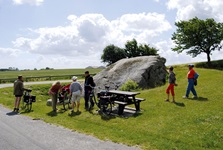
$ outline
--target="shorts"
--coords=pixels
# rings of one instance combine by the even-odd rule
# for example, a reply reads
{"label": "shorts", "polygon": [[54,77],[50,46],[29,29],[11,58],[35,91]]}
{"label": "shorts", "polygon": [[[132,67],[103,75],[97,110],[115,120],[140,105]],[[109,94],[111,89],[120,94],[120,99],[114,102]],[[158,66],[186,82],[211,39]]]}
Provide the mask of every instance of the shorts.
{"label": "shorts", "polygon": [[80,90],[79,90],[75,92],[72,92],[72,94],[71,101],[74,102],[80,102],[81,94]]}
{"label": "shorts", "polygon": [[22,95],[15,95],[15,97],[22,97]]}

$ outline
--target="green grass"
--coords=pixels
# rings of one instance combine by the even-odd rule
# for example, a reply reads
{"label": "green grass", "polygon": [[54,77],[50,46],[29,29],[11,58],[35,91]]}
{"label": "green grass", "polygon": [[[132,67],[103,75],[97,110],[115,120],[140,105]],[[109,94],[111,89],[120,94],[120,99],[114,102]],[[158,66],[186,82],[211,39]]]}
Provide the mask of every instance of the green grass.
{"label": "green grass", "polygon": [[[40,118],[46,122],[62,126],[76,131],[94,136],[103,140],[109,140],[116,142],[134,146],[138,146],[143,149],[154,149],[165,150],[170,149],[191,150],[214,149],[218,150],[223,149],[223,105],[222,101],[223,81],[223,71],[218,70],[194,68],[200,75],[198,81],[198,85],[196,88],[199,98],[197,100],[187,99],[182,99],[182,97],[185,93],[187,82],[186,75],[188,71],[184,64],[180,66],[174,66],[174,71],[176,74],[178,87],[175,87],[176,99],[177,103],[176,104],[165,102],[164,101],[166,97],[165,90],[167,85],[147,90],[143,90],[139,96],[140,97],[146,98],[146,101],[141,103],[142,112],[133,116],[128,118],[118,117],[102,117],[95,113],[91,113],[84,111],[84,99],[81,100],[81,114],[72,116],[69,115],[69,111],[62,111],[55,115],[51,113],[51,107],[46,106],[46,100],[50,98],[47,94],[50,85],[38,85],[30,86],[33,90],[32,94],[37,95],[37,102],[33,104],[33,112],[23,113],[33,118]],[[12,88],[6,88],[4,89],[0,89],[0,103],[12,109],[13,107],[14,98],[12,94]]]}
{"label": "green grass", "polygon": [[95,69],[91,68],[93,69],[64,69],[48,70],[32,70],[14,71],[0,71],[0,83],[7,83],[14,82],[15,79],[17,79],[18,75],[23,75],[25,81],[29,82],[32,81],[39,81],[54,80],[69,79],[74,75],[83,75],[83,76],[79,76],[79,80],[80,78],[84,78],[84,72],[87,70],[91,73],[89,74],[95,74],[101,71],[103,69]]}
{"label": "green grass", "polygon": [[18,75],[23,75],[24,77],[41,76],[49,76],[54,75],[52,76],[63,75],[82,74],[85,74],[83,73],[87,70],[92,74],[98,73],[98,72],[102,70],[103,69],[56,69],[54,70],[33,70],[17,71],[0,71],[0,79],[9,78],[17,78]]}

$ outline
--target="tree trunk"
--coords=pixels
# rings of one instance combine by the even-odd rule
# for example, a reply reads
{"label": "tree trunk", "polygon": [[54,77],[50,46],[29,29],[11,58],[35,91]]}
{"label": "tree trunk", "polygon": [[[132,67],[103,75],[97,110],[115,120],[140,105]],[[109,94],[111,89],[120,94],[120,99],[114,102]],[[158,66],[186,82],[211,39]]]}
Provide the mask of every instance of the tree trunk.
{"label": "tree trunk", "polygon": [[207,54],[207,59],[209,64],[211,61],[210,54]]}
{"label": "tree trunk", "polygon": [[208,51],[207,56],[207,63],[210,68],[211,66],[211,62],[210,53]]}

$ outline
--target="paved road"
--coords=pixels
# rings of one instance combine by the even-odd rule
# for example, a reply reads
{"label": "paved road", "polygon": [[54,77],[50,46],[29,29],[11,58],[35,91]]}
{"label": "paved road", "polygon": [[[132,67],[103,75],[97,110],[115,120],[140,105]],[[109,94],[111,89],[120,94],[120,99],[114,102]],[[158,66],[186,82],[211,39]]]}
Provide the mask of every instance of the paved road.
{"label": "paved road", "polygon": [[[140,148],[126,146],[126,145],[114,143],[109,141],[102,141],[94,137],[86,135],[71,131],[71,130],[67,129],[46,123],[40,120],[34,120],[28,117],[18,114],[12,113],[9,109],[5,108],[0,104],[0,149],[5,150],[69,150],[73,149],[78,150],[135,150]],[[0,84],[0,88],[7,87],[6,85]],[[8,83],[8,86],[11,86],[13,85]],[[35,83],[30,83],[33,84]]]}

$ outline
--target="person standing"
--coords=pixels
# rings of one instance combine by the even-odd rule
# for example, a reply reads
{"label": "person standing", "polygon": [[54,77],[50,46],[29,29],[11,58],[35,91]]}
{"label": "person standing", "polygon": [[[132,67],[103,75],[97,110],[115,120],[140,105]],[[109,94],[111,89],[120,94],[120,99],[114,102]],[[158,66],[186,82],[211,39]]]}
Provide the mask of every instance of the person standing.
{"label": "person standing", "polygon": [[[84,93],[85,104],[85,108],[87,111],[89,107],[88,104],[89,96],[92,90],[92,87],[96,86],[95,85],[94,81],[90,74],[89,75],[89,71],[85,71],[85,77],[84,88],[85,92]],[[94,102],[91,102],[93,107],[94,103]]]}
{"label": "person standing", "polygon": [[79,82],[77,82],[77,77],[75,76],[72,77],[73,82],[71,84],[69,88],[70,92],[70,95],[72,103],[72,108],[71,112],[74,112],[74,107],[77,106],[77,112],[79,112],[80,101],[81,93],[82,95],[82,90],[83,90]]}
{"label": "person standing", "polygon": [[23,80],[23,76],[21,75],[19,75],[18,78],[14,83],[14,93],[15,97],[14,110],[12,111],[17,112],[19,111],[19,107],[21,99],[22,95],[23,97],[24,90],[26,90],[24,87]]}
{"label": "person standing", "polygon": [[57,111],[56,104],[57,106],[58,96],[58,92],[61,88],[61,85],[59,81],[57,81],[53,84],[52,84],[51,88],[49,90],[48,94],[50,94],[52,98],[52,106],[53,112],[56,112]]}
{"label": "person standing", "polygon": [[167,97],[168,98],[164,101],[169,102],[169,97],[171,91],[172,98],[172,102],[175,103],[175,97],[174,86],[177,86],[176,82],[175,84],[176,80],[175,73],[173,72],[173,68],[172,65],[169,69],[169,73],[168,80],[169,84],[166,90]]}
{"label": "person standing", "polygon": [[198,75],[193,68],[194,68],[194,65],[193,64],[189,64],[188,66],[189,70],[187,76],[188,81],[188,85],[187,87],[185,96],[182,97],[185,98],[189,98],[190,90],[193,94],[193,98],[197,98],[197,94],[196,91],[194,87],[195,86],[194,83],[196,81],[195,76],[199,76]]}

